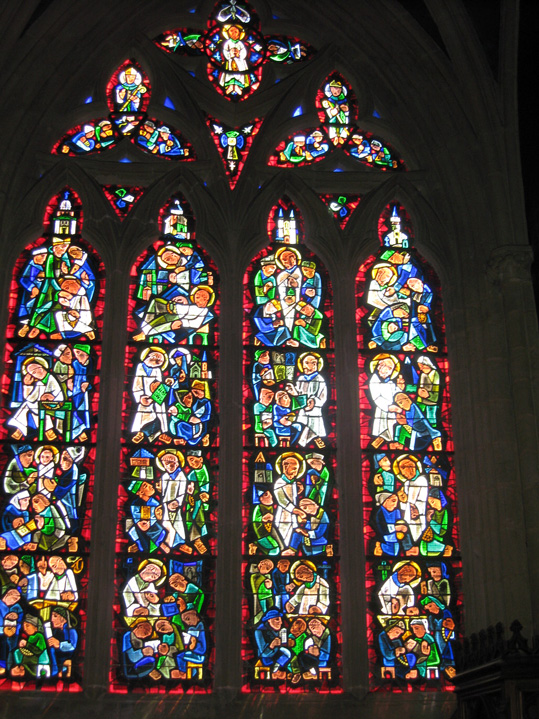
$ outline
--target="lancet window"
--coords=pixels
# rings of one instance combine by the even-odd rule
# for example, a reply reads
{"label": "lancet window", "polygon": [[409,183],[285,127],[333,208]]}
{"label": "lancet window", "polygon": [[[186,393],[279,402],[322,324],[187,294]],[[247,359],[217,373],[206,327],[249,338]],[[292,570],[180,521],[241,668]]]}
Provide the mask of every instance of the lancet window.
{"label": "lancet window", "polygon": [[90,548],[90,524],[94,479],[104,286],[104,268],[96,252],[81,236],[83,220],[81,201],[68,187],[51,200],[46,210],[42,236],[22,252],[13,271],[5,354],[5,372],[2,383],[3,403],[1,433],[3,442],[0,511],[0,688],[20,689],[53,687],[57,690],[81,690],[86,624],[86,602]]}

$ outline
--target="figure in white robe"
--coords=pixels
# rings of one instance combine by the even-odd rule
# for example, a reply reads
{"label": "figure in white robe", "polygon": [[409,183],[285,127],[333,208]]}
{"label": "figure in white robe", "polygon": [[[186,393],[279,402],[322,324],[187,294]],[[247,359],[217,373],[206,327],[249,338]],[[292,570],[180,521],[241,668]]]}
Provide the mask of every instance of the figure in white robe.
{"label": "figure in white robe", "polygon": [[[31,430],[38,430],[39,424],[40,402],[61,402],[64,398],[63,392],[59,382],[49,370],[47,361],[41,357],[31,357],[24,361],[22,366],[23,384],[23,396],[24,400],[12,418],[7,421],[7,425],[15,427],[14,439],[19,439],[28,435]],[[44,434],[53,430],[53,418],[47,413],[44,418]]]}
{"label": "figure in white robe", "polygon": [[168,429],[166,404],[165,399],[168,394],[168,384],[172,384],[172,380],[164,380],[163,371],[168,363],[168,357],[165,351],[157,347],[147,347],[141,354],[141,361],[137,366],[132,387],[133,397],[137,405],[137,409],[133,421],[131,429],[135,434],[133,441],[140,442],[147,434],[151,442],[160,433],[166,433]]}
{"label": "figure in white robe", "polygon": [[159,468],[166,470],[160,477],[163,514],[162,525],[167,532],[166,543],[170,548],[185,544],[186,533],[182,510],[187,487],[187,479],[183,470],[183,456],[178,450],[162,450],[157,457],[157,464]]}
{"label": "figure in white robe", "polygon": [[394,429],[396,422],[396,409],[394,403],[394,395],[404,387],[404,380],[399,376],[400,364],[396,357],[386,353],[382,353],[375,356],[370,364],[371,376],[369,380],[369,390],[371,398],[371,402],[375,408],[371,433],[374,438],[373,444],[376,448],[384,442],[394,442]]}

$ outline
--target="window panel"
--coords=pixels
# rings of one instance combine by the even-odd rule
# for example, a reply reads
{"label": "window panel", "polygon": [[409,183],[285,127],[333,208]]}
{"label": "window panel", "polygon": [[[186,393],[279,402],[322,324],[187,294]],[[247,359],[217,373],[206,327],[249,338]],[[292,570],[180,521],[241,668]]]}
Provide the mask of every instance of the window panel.
{"label": "window panel", "polygon": [[338,638],[338,534],[337,495],[334,479],[336,446],[331,294],[328,278],[319,260],[302,244],[303,230],[299,211],[285,197],[271,212],[268,227],[271,244],[252,261],[245,280],[244,365],[244,578],[246,639],[244,643],[245,691],[334,691],[340,688],[340,648]]}
{"label": "window panel", "polygon": [[81,236],[83,218],[80,198],[68,187],[51,200],[46,210],[43,235],[21,253],[13,272],[2,390],[4,397],[0,432],[4,448],[0,462],[2,481],[0,503],[0,688],[80,691],[86,626],[86,602],[90,545],[90,524],[93,492],[105,269],[94,250]]}
{"label": "window panel", "polygon": [[371,687],[378,689],[434,688],[452,689],[449,679],[455,674],[452,646],[459,631],[461,601],[458,526],[449,397],[449,368],[445,348],[443,316],[437,277],[413,248],[412,226],[405,209],[397,205],[386,206],[378,227],[382,247],[377,256],[369,258],[360,268],[357,285],[361,428],[365,552],[367,557],[368,626]]}
{"label": "window panel", "polygon": [[195,241],[194,218],[185,199],[176,194],[160,212],[161,238],[143,253],[131,271],[128,329],[130,338],[126,351],[127,378],[124,399],[121,470],[118,504],[117,553],[117,595],[115,605],[115,636],[112,647],[111,689],[118,693],[126,690],[150,693],[208,692],[211,688],[213,661],[214,564],[216,553],[216,514],[218,426],[217,385],[218,351],[217,345],[218,285],[216,269]]}

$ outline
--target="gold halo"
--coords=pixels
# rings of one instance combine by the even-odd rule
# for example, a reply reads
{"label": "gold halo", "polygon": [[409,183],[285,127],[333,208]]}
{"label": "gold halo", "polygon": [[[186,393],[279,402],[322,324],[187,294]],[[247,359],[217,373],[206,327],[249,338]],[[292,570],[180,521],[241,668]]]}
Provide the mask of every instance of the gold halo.
{"label": "gold halo", "polygon": [[59,454],[59,450],[55,447],[51,445],[44,445],[40,447],[35,451],[35,457],[38,461],[44,449],[49,449],[53,454],[53,460],[56,465]]}
{"label": "gold halo", "polygon": [[419,468],[419,472],[423,471],[422,470],[422,466],[420,460],[412,454],[406,453],[399,456],[394,460],[393,465],[393,471],[395,475],[402,476],[399,471],[398,464],[404,459],[408,459],[414,462],[415,466]]}
{"label": "gold halo", "polygon": [[[290,570],[290,575],[292,578],[294,583],[298,586],[304,583],[297,579],[296,578],[296,572],[300,565],[303,565],[308,567],[312,570],[314,574],[317,574],[317,569],[316,565],[312,562],[306,559],[302,559],[295,562],[292,566]],[[314,617],[319,615],[313,614]]]}
{"label": "gold halo", "polygon": [[300,465],[295,479],[301,478],[304,474],[306,470],[305,460],[298,452],[288,451],[290,452],[285,452],[278,457],[275,463],[275,467],[279,474],[282,474],[282,461],[289,457],[294,457],[298,460]]}
{"label": "gold halo", "polygon": [[214,303],[215,299],[215,293],[213,289],[208,285],[204,285],[200,284],[202,285],[197,285],[190,290],[189,298],[193,301],[194,296],[198,290],[202,289],[208,292],[209,296],[209,300],[207,306],[208,307]]}
{"label": "gold halo", "polygon": [[137,574],[139,574],[147,565],[152,564],[159,566],[161,568],[162,574],[160,578],[154,582],[155,586],[160,586],[164,582],[166,578],[166,574],[167,570],[163,562],[157,559],[151,558],[147,558],[142,561],[139,565],[137,569]]}
{"label": "gold halo", "polygon": [[141,352],[140,357],[141,361],[145,360],[151,352],[157,352],[163,356],[165,361],[160,367],[163,370],[167,368],[169,359],[166,351],[162,348],[158,346],[152,345],[147,347]]}
{"label": "gold halo", "polygon": [[371,361],[369,366],[370,368],[371,374],[374,374],[378,365],[379,361],[390,358],[394,362],[395,366],[390,378],[393,379],[399,374],[400,370],[400,363],[398,359],[394,356],[388,353],[380,353],[374,357]]}
{"label": "gold halo", "polygon": [[49,371],[49,365],[46,359],[40,356],[31,356],[24,360],[22,364],[22,369],[23,373],[27,373],[28,369],[27,368],[29,364],[34,363],[38,364]]}
{"label": "gold halo", "polygon": [[391,270],[392,276],[390,283],[394,282],[397,276],[397,271],[394,265],[388,262],[381,262],[377,263],[372,267],[371,274],[374,280],[376,272],[380,269],[387,268]]}
{"label": "gold halo", "polygon": [[159,264],[163,267],[168,270],[172,270],[178,267],[178,264],[172,265],[169,264],[164,261],[162,255],[166,252],[172,252],[176,254],[181,260],[181,253],[178,247],[174,245],[168,244],[160,248],[157,253],[157,260]]}
{"label": "gold halo", "polygon": [[167,454],[171,454],[177,457],[179,461],[180,466],[183,470],[185,463],[185,459],[183,454],[179,450],[175,449],[163,449],[157,454],[156,459],[156,463],[158,468],[166,472],[167,471],[162,461],[162,457]]}
{"label": "gold halo", "polygon": [[294,247],[289,245],[280,248],[275,254],[275,261],[277,265],[280,269],[285,269],[285,268],[280,259],[280,258],[284,252],[292,252],[297,257],[297,262],[298,267],[302,259],[301,253]]}
{"label": "gold halo", "polygon": [[322,369],[324,364],[323,358],[316,352],[304,352],[298,357],[297,364],[301,372],[305,371],[304,370],[303,365],[303,361],[306,356],[312,356],[316,358],[318,362],[317,363],[317,370],[319,373]]}
{"label": "gold halo", "polygon": [[416,571],[416,578],[409,583],[409,586],[414,587],[421,581],[421,569],[417,563],[410,560],[403,560],[394,565],[392,569],[392,575],[399,571],[403,567],[408,564],[413,566]]}

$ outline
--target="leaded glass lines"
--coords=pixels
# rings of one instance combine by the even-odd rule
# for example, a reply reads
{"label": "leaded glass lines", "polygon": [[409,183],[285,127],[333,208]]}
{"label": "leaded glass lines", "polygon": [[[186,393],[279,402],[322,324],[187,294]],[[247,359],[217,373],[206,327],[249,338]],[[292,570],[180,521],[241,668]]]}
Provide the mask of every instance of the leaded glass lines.
{"label": "leaded glass lines", "polygon": [[382,249],[362,265],[358,277],[358,324],[360,379],[361,436],[364,507],[364,531],[367,566],[368,635],[372,688],[392,687],[453,688],[448,681],[455,674],[453,644],[459,629],[461,603],[459,547],[450,409],[448,361],[445,352],[443,316],[436,277],[412,246],[412,228],[405,209],[395,204],[387,206],[378,223]]}
{"label": "leaded glass lines", "polygon": [[338,690],[340,686],[340,648],[337,641],[338,615],[338,523],[334,479],[335,453],[333,366],[330,289],[326,274],[315,256],[302,243],[302,221],[297,209],[287,200],[283,200],[272,210],[269,223],[270,245],[255,258],[246,279],[244,340],[245,344],[244,435],[244,576],[246,637],[244,646],[245,686],[250,691],[273,689],[280,692]]}
{"label": "leaded glass lines", "polygon": [[214,564],[216,549],[216,490],[218,441],[216,376],[218,363],[217,335],[218,279],[214,266],[195,241],[194,219],[186,200],[177,194],[164,207],[159,217],[161,236],[139,259],[132,270],[128,327],[130,339],[126,352],[127,380],[125,395],[117,544],[117,595],[111,685],[112,691],[205,692],[211,689],[213,654],[212,627],[214,608]]}
{"label": "leaded glass lines", "polygon": [[6,371],[3,384],[5,398],[1,431],[4,442],[0,523],[0,688],[37,688],[53,684],[57,690],[80,690],[85,634],[85,610],[90,542],[90,514],[92,505],[104,287],[104,269],[95,251],[81,238],[82,214],[80,199],[68,187],[52,200],[46,212],[43,236],[21,254],[13,275],[6,349]]}

